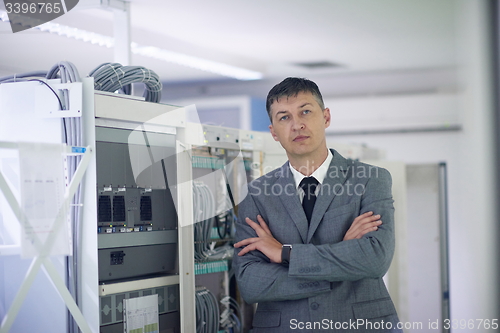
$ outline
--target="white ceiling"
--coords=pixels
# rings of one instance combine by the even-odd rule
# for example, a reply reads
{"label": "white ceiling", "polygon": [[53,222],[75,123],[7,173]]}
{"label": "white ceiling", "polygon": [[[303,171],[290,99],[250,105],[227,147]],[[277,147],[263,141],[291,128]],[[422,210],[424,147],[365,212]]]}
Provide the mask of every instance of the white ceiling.
{"label": "white ceiling", "polygon": [[[380,71],[384,72],[448,67],[456,65],[456,2],[451,0],[295,0],[131,0],[132,41],[190,55],[226,63],[262,72],[265,79],[294,75],[309,76],[318,74],[327,75]],[[113,50],[70,39],[33,30],[12,34],[8,23],[0,22],[0,76],[34,70],[47,69],[60,60],[74,62],[83,77],[100,63],[113,61]],[[56,20],[56,22],[110,36],[113,36],[113,13],[97,8],[84,9],[97,0],[80,0],[79,5],[73,10]],[[145,66],[157,72],[165,83],[209,81],[225,79],[221,76],[133,54],[132,64]],[[328,61],[342,66],[324,70],[300,68],[294,63]]]}

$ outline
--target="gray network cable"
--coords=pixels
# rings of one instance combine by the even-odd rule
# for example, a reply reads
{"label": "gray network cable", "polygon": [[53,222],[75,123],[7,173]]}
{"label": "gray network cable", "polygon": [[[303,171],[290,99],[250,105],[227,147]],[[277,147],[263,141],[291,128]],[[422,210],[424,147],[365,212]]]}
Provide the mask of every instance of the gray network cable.
{"label": "gray network cable", "polygon": [[201,221],[194,224],[195,252],[195,259],[199,261],[205,260],[209,257],[210,253],[209,241],[210,241],[213,224],[215,208],[215,202],[213,194],[208,186],[201,182],[194,182],[193,189],[194,213],[194,217],[195,221]]}
{"label": "gray network cable", "polygon": [[242,326],[241,328],[242,317],[241,319],[242,314],[239,306],[235,299],[229,296],[224,296],[220,301],[221,305],[226,309],[221,313],[220,317],[220,327],[227,331],[232,330],[232,332],[237,333],[241,332]]}
{"label": "gray network cable", "polygon": [[196,317],[197,333],[216,333],[219,331],[220,321],[220,312],[217,300],[214,294],[209,290],[205,287],[201,286],[196,288],[195,298],[196,302]]}
{"label": "gray network cable", "polygon": [[[82,189],[80,184],[71,203],[70,214],[72,223],[73,239],[73,256],[67,256],[67,270],[66,281],[69,290],[78,305],[79,304],[78,293],[78,271],[80,255],[79,251],[81,244],[81,211],[80,207],[82,196]],[[53,79],[60,78],[61,83],[68,83],[81,81],[80,76],[77,69],[73,63],[65,61],[61,61],[53,66],[46,74],[46,79]],[[65,143],[70,146],[82,146],[83,142],[81,117],[68,117],[62,118],[63,130],[65,134]],[[68,156],[68,164],[69,182],[73,177],[81,160],[81,156]],[[69,96],[67,90],[62,90],[60,100],[62,105],[62,109],[68,109],[69,105]],[[78,332],[78,327],[72,316],[68,312],[68,333]]]}
{"label": "gray network cable", "polygon": [[144,94],[145,100],[151,102],[159,103],[161,99],[161,95],[162,85],[158,75],[153,71],[141,66],[123,66],[118,63],[105,63],[100,65],[90,72],[89,76],[94,78],[94,88],[97,90],[109,92],[115,92],[121,90],[128,91],[131,84],[134,83],[144,83],[146,87]]}
{"label": "gray network cable", "polygon": [[[61,61],[53,66],[49,71],[36,71],[0,77],[0,84],[5,83],[12,83],[26,81],[37,81],[43,84],[51,90],[57,98],[61,110],[67,109],[69,105],[69,96],[67,90],[60,90],[61,97],[46,81],[37,78],[54,79],[60,79],[62,83],[67,83],[81,81],[78,71],[71,62]],[[67,256],[67,262],[66,283],[71,294],[78,305],[78,286],[77,282],[79,253],[78,251],[81,241],[80,225],[81,214],[80,210],[81,190],[81,186],[79,186],[73,199],[70,211],[73,235],[73,256]],[[82,146],[82,130],[81,119],[77,117],[75,118],[62,118],[62,124],[64,137],[63,142],[71,146]],[[68,165],[69,181],[71,181],[81,159],[81,156],[68,156]],[[68,332],[72,333],[78,331],[78,327],[68,310]]]}
{"label": "gray network cable", "polygon": [[19,74],[10,75],[6,76],[0,77],[0,83],[9,83],[21,81],[25,81],[26,79],[27,78],[46,77],[47,73],[47,71],[33,71],[35,72],[30,72]]}

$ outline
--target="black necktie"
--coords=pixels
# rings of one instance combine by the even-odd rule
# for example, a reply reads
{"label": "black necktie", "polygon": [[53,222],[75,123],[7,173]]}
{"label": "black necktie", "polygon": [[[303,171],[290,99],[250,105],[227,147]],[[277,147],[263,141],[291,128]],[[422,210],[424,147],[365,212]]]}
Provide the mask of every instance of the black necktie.
{"label": "black necktie", "polygon": [[311,218],[314,206],[316,199],[315,193],[318,182],[314,177],[304,177],[299,186],[304,190],[304,197],[302,203],[303,208],[308,221],[310,223]]}

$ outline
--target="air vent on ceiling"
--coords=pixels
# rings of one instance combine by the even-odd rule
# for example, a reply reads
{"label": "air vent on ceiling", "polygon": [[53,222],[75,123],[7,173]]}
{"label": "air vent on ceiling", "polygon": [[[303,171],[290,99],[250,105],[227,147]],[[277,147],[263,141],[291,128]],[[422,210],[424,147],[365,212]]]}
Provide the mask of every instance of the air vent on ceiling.
{"label": "air vent on ceiling", "polygon": [[309,62],[295,63],[296,66],[304,67],[308,69],[317,69],[336,68],[343,67],[342,65],[335,63],[334,63],[327,61],[317,61],[315,62]]}

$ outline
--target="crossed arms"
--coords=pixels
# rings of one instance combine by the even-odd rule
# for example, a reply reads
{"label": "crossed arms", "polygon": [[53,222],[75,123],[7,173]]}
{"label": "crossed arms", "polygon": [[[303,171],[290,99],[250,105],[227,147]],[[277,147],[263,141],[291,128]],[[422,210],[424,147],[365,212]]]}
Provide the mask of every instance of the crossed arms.
{"label": "crossed arms", "polygon": [[[378,278],[383,276],[389,268],[394,250],[394,216],[390,174],[382,168],[379,177],[368,180],[365,193],[360,199],[360,215],[356,217],[340,242],[316,245],[299,243],[293,245],[288,268],[280,265],[282,244],[274,237],[267,223],[261,216],[254,198],[249,194],[245,201],[244,205],[240,205],[240,220],[237,230],[235,249],[237,254],[234,258],[237,280],[244,299],[250,303],[268,301],[275,301],[299,299],[317,295],[331,289],[330,282],[341,281],[352,281],[368,278]],[[305,270],[307,265],[318,269]],[[256,222],[250,218],[256,216]]]}
{"label": "crossed arms", "polygon": [[[257,237],[247,238],[233,245],[237,248],[244,247],[238,254],[239,257],[251,251],[257,250],[263,253],[273,263],[281,263],[282,244],[275,239],[267,224],[261,216],[257,215],[258,224],[246,216],[245,222],[256,232]],[[369,211],[357,217],[353,222],[351,226],[344,236],[343,241],[354,239],[359,239],[368,232],[376,231],[381,224],[380,215],[374,215],[372,211]]]}

